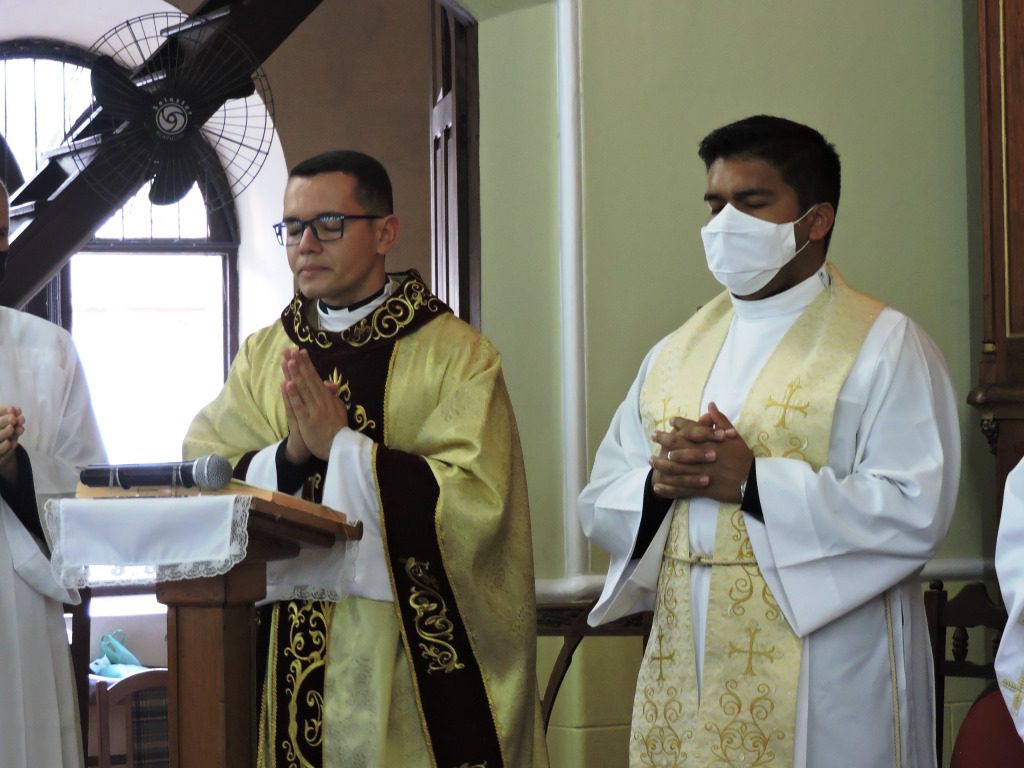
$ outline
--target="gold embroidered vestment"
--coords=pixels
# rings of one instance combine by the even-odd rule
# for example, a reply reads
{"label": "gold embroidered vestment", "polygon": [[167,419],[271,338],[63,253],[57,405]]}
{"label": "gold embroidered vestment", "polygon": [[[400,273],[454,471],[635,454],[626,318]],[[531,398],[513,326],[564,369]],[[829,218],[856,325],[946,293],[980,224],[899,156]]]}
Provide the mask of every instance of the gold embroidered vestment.
{"label": "gold embroidered vestment", "polygon": [[[739,504],[720,504],[713,553],[690,552],[687,501],[677,499],[670,512],[672,519],[662,559],[652,633],[641,667],[634,703],[630,742],[630,767],[792,766],[795,714],[802,642],[790,629],[758,567]],[[833,269],[831,285],[817,296],[784,336],[753,383],[734,425],[757,458],[782,457],[807,462],[816,470],[827,463],[833,413],[838,394],[882,305],[848,288]],[[704,387],[730,327],[732,307],[728,293],[722,293],[665,341],[641,390],[641,416],[647,433],[664,428],[665,418],[677,415],[698,419]],[[711,567],[702,679],[698,688],[691,604],[691,568]]]}
{"label": "gold embroidered vestment", "polygon": [[[280,395],[280,351],[294,344],[308,350],[322,378],[334,382],[349,411],[351,426],[374,440],[372,463],[379,504],[378,517],[395,602],[351,596],[336,602],[279,603],[276,616],[277,652],[269,654],[268,680],[276,678],[279,689],[263,722],[274,727],[264,741],[276,754],[263,756],[265,766],[407,765],[411,768],[486,764],[490,768],[547,765],[536,687],[534,580],[526,489],[517,431],[496,351],[488,341],[452,315],[413,273],[391,276],[397,287],[379,311],[341,334],[316,329],[298,296],[279,323],[251,336],[240,351],[222,395],[195,418],[186,441],[186,455],[220,452],[244,471],[251,456],[287,435],[287,421]],[[319,694],[303,683],[313,666],[320,668]],[[328,484],[307,483],[307,492]]]}

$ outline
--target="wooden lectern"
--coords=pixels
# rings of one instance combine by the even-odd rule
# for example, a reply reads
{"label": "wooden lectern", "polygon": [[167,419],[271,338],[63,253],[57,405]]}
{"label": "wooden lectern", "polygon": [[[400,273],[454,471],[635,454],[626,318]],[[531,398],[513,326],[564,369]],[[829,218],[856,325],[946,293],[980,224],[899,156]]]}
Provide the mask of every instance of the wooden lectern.
{"label": "wooden lectern", "polygon": [[295,557],[301,546],[331,547],[337,540],[361,538],[361,524],[351,525],[331,510],[267,491],[264,498],[253,494],[249,514],[247,557],[223,576],[156,583],[157,600],[167,605],[169,689],[168,708],[171,768],[251,768],[255,763],[258,684],[254,677],[256,628],[254,603],[266,595],[266,562]]}

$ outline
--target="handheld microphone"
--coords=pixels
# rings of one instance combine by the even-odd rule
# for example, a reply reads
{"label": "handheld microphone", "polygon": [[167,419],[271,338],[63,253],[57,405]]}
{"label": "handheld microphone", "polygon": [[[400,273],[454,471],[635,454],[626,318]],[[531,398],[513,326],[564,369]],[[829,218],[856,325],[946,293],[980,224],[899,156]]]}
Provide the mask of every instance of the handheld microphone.
{"label": "handheld microphone", "polygon": [[217,490],[226,486],[232,477],[232,467],[227,459],[217,454],[210,454],[190,461],[148,464],[90,465],[83,468],[80,473],[80,480],[84,485],[92,487],[119,487],[126,489],[133,487],[178,486],[189,488],[196,487],[203,490]]}

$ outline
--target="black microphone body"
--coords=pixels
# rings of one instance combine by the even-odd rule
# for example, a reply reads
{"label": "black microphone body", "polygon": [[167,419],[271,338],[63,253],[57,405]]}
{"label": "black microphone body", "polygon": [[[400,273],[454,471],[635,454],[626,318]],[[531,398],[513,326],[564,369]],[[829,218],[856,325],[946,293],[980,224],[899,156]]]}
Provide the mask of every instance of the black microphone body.
{"label": "black microphone body", "polygon": [[80,473],[80,480],[84,485],[92,487],[119,487],[126,489],[134,487],[177,486],[188,488],[197,487],[204,490],[217,490],[227,485],[232,475],[231,464],[223,457],[213,453],[190,461],[146,464],[90,465],[83,468]]}

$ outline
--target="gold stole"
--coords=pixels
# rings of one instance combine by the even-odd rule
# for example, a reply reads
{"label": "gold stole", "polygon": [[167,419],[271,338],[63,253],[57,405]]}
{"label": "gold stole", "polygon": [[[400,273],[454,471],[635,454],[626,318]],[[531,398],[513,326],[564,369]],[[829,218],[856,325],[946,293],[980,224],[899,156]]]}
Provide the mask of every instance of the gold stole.
{"label": "gold stole", "polygon": [[[757,565],[739,504],[723,504],[719,507],[714,553],[690,553],[687,500],[676,500],[662,562],[652,632],[640,670],[633,711],[630,744],[630,766],[716,766],[792,766],[796,704],[802,643],[786,622]],[[832,282],[799,317],[758,374],[734,424],[756,457],[785,457],[806,461],[817,471],[827,460],[833,414],[838,394],[882,305],[848,288],[830,264]],[[647,433],[669,429],[668,420],[676,415],[698,419],[703,390],[730,327],[733,305],[725,292],[706,305],[666,341],[641,390],[641,417]],[[712,567],[704,651],[703,679],[698,697],[691,606],[690,568],[694,563]]]}

